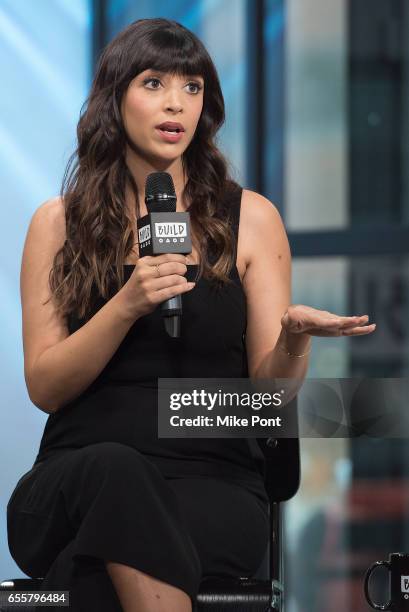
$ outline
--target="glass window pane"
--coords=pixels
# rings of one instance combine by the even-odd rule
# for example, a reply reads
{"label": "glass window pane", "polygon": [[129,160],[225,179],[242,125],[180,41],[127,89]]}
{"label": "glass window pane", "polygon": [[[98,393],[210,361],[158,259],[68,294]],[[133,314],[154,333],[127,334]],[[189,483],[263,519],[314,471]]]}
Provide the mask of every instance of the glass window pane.
{"label": "glass window pane", "polygon": [[292,303],[303,304],[344,316],[369,314],[369,322],[378,324],[375,332],[364,336],[347,338],[343,337],[313,338],[308,378],[361,376],[374,377],[396,377],[407,376],[409,371],[409,351],[406,324],[409,308],[409,274],[408,257],[396,256],[374,256],[361,257],[335,257],[293,258]]}
{"label": "glass window pane", "polygon": [[[361,611],[369,609],[364,598],[363,579],[366,571],[375,560],[388,560],[390,552],[408,551],[409,542],[409,527],[408,442],[403,439],[300,439],[302,473],[301,484],[295,497],[286,503],[285,538],[287,545],[286,567],[286,598],[289,603],[289,612],[344,612],[348,610]],[[388,573],[376,572],[371,579],[371,594],[376,602],[389,601]]]}
{"label": "glass window pane", "polygon": [[347,4],[345,0],[308,0],[288,0],[286,4],[286,108],[287,114],[285,140],[286,157],[284,162],[285,184],[286,225],[289,230],[298,230],[345,227],[349,222],[347,191],[347,126],[346,103],[347,86],[346,75],[346,12]]}
{"label": "glass window pane", "polygon": [[287,212],[286,217],[289,230],[330,229],[371,224],[407,224],[409,215],[408,196],[408,113],[407,109],[408,73],[408,43],[409,5],[404,1],[373,0],[370,12],[366,0],[308,0],[288,0],[286,4],[286,89],[285,94],[287,114],[286,131],[285,187]]}

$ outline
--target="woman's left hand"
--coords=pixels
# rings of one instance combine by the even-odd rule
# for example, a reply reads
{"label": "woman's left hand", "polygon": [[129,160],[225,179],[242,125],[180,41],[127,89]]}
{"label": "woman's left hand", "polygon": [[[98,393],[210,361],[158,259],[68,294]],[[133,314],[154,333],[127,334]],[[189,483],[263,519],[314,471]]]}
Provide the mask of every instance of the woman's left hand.
{"label": "woman's left hand", "polygon": [[367,325],[368,319],[368,315],[356,316],[343,316],[331,313],[324,310],[320,310],[301,304],[296,305],[292,304],[288,308],[286,312],[281,319],[282,326],[288,333],[295,334],[308,334],[312,336],[322,336],[326,337],[343,336],[355,336],[369,334],[375,330],[376,324]]}

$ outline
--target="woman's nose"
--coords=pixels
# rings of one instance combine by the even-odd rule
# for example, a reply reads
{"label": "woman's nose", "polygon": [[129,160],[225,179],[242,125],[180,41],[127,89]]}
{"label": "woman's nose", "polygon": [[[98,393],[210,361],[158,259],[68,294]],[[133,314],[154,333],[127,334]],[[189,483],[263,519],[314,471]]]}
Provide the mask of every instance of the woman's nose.
{"label": "woman's nose", "polygon": [[180,99],[180,95],[174,90],[170,92],[169,93],[166,99],[166,106],[167,110],[171,110],[178,111],[182,110],[182,105]]}
{"label": "woman's nose", "polygon": [[180,104],[176,103],[168,103],[166,107],[167,110],[172,111],[176,111],[180,112],[182,110],[182,106]]}

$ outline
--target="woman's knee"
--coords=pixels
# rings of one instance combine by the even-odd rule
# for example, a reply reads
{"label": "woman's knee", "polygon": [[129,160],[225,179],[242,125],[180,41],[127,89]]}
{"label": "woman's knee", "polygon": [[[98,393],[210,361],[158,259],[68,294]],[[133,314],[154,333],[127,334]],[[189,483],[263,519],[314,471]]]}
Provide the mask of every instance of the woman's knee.
{"label": "woman's knee", "polygon": [[[132,493],[136,495],[153,486],[156,481],[153,470],[158,470],[143,455],[133,448],[117,442],[103,442],[84,447],[76,452],[75,458],[63,478],[62,488],[66,503],[72,510],[72,518],[77,529],[82,519],[97,498],[104,499],[127,499]],[[157,472],[156,477],[160,477],[161,473]]]}
{"label": "woman's knee", "polygon": [[148,468],[153,467],[143,455],[135,449],[124,444],[117,442],[107,441],[86,446],[79,450],[79,462],[87,461],[98,468],[103,474],[112,473],[115,475],[121,475],[134,474],[135,471],[141,470],[141,466]]}

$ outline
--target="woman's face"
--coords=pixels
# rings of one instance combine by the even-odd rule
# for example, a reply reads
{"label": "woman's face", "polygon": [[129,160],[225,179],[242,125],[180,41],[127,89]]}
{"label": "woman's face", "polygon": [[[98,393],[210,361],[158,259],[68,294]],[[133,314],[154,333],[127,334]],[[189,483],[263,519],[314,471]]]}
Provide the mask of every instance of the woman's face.
{"label": "woman's face", "polygon": [[[192,141],[203,107],[203,93],[204,81],[201,76],[192,77],[172,75],[168,73],[161,73],[152,69],[147,69],[132,80],[122,99],[121,111],[125,129],[130,139],[141,156],[150,159],[172,160],[182,155]],[[157,126],[165,122],[181,123],[184,130],[178,140],[170,141]]]}

